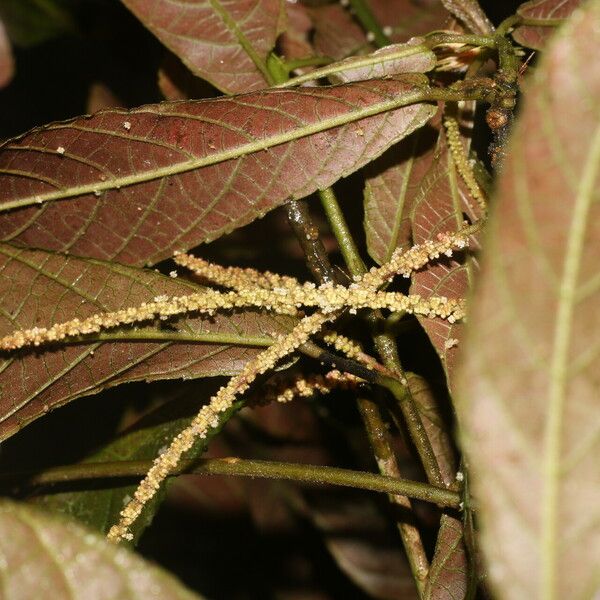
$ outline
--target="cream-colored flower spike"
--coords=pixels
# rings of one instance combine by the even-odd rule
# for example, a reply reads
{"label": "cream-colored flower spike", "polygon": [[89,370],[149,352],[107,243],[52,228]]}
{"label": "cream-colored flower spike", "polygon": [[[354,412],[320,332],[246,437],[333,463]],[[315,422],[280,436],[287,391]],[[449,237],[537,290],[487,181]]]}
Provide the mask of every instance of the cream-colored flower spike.
{"label": "cream-colored flower spike", "polygon": [[[346,309],[353,311],[364,308],[378,309],[382,308],[448,319],[452,322],[464,316],[464,302],[442,297],[423,298],[378,290],[396,275],[408,276],[434,259],[465,247],[476,226],[470,226],[455,233],[439,235],[437,241],[428,241],[405,252],[396,251],[389,262],[354,280],[348,287],[329,284],[320,286],[310,283],[301,284],[295,278],[250,269],[226,268],[183,254],[174,257],[177,262],[216,284],[231,289],[225,292],[209,289],[185,296],[156,298],[151,302],[113,312],[97,314],[83,319],[75,319],[46,328],[39,327],[14,332],[0,340],[0,350],[6,351],[81,338],[107,329],[154,319],[168,319],[174,316],[192,313],[212,314],[216,311],[250,307],[259,307],[282,314],[297,314],[302,307],[317,309],[312,315],[303,317],[290,333],[280,337],[267,349],[250,362],[201,409],[190,425],[177,436],[166,451],[158,457],[136,491],[133,499],[121,513],[121,519],[108,533],[110,540],[131,539],[130,527],[140,515],[145,504],[155,495],[163,481],[177,466],[181,458],[198,438],[205,438],[209,430],[218,426],[221,415],[232,407],[237,397],[245,392],[253,381],[295,350]],[[346,353],[357,356],[361,351],[347,340],[330,336],[327,340]]]}
{"label": "cream-colored flower spike", "polygon": [[[334,309],[329,305],[312,315],[302,319],[291,333],[276,340],[273,345],[247,364],[239,375],[232,378],[200,411],[191,424],[175,438],[167,450],[156,459],[151,469],[139,485],[132,501],[122,510],[120,522],[111,528],[107,536],[109,540],[132,539],[130,527],[140,515],[144,506],[157,492],[162,483],[176,468],[184,453],[188,451],[197,439],[206,437],[208,431],[219,425],[219,415],[231,408],[237,396],[245,392],[257,376],[274,367],[278,361],[293,352],[328,322],[336,318],[341,312],[342,308]],[[431,260],[443,255],[451,256],[454,250],[465,248],[475,227],[466,227],[457,233],[440,235],[437,241],[429,241],[404,253],[395,252],[389,263],[371,271],[357,280],[349,287],[362,293],[368,292],[373,294],[396,274],[408,276],[411,272],[424,266]],[[236,281],[227,284],[226,269],[220,267],[208,274],[206,264],[179,255],[178,263],[198,267],[201,275],[227,286],[241,289],[247,280],[246,273],[235,272]],[[295,289],[295,284],[277,280],[277,284],[289,285],[291,289]],[[272,280],[265,280],[265,285],[270,285]],[[307,286],[314,290],[316,286]],[[350,352],[357,350],[348,348]]]}

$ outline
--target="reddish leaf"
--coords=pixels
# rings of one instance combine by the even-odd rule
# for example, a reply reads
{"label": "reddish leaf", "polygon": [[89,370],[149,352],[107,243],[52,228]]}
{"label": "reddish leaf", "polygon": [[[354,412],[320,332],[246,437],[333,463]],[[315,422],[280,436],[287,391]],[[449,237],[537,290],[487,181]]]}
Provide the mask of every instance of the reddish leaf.
{"label": "reddish leaf", "polygon": [[441,2],[451,14],[471,32],[476,34],[485,35],[493,35],[494,31],[494,27],[480,6],[478,0],[441,0]]}
{"label": "reddish leaf", "polygon": [[[371,0],[369,4],[379,24],[386,29],[391,29],[390,40],[394,42],[405,42],[410,38],[428,33],[434,30],[443,28],[449,17],[448,13],[439,0]],[[366,32],[353,17],[348,9],[336,3],[310,9],[310,13],[315,28],[314,45],[318,52],[335,59],[342,59],[357,53],[368,53],[374,49],[368,40]]]}
{"label": "reddish leaf", "polygon": [[439,530],[435,549],[425,593],[425,600],[462,600],[468,597],[467,593],[469,582],[469,568],[464,540],[463,524],[460,518],[444,512],[441,517]]}
{"label": "reddish leaf", "polygon": [[[430,239],[434,240],[439,233],[458,230],[466,217],[474,223],[481,215],[481,210],[457,172],[447,147],[444,133],[442,133],[438,145],[433,163],[421,186],[416,198],[412,216],[414,242],[418,244]],[[472,237],[469,254],[465,257],[456,256],[451,259],[441,260],[414,274],[412,278],[411,293],[420,294],[424,296],[439,295],[451,298],[466,298],[471,285],[472,271],[477,265],[472,253],[478,246],[477,241]],[[463,326],[460,322],[452,324],[440,319],[421,318],[420,321],[441,359],[451,386],[453,380],[455,363]]]}
{"label": "reddish leaf", "polygon": [[286,30],[279,38],[278,45],[282,55],[287,61],[308,57],[316,53],[310,41],[313,25],[307,9],[304,5],[287,3],[286,8],[288,24]]}
{"label": "reddish leaf", "polygon": [[368,52],[374,49],[367,41],[365,33],[358,23],[353,19],[348,10],[336,3],[329,5],[310,9],[309,13],[314,24],[315,33],[313,43],[317,53],[336,59],[343,59],[357,53],[362,50]]}
{"label": "reddish leaf", "polygon": [[261,92],[234,98],[154,105],[128,111],[110,111],[44,127],[4,144],[0,149],[0,236],[11,243],[140,265],[157,262],[178,249],[186,249],[213,239],[266,213],[289,198],[304,197],[361,167],[430,119],[436,108],[430,105],[419,104],[391,110],[417,95],[426,78],[416,74],[391,79],[333,87]]}
{"label": "reddish leaf", "polygon": [[600,66],[588,58],[600,43],[600,2],[594,1],[576,13],[551,41],[524,96],[525,102],[508,146],[507,160],[500,176],[483,255],[481,275],[471,310],[458,386],[457,407],[464,432],[464,442],[473,475],[471,479],[482,526],[482,548],[490,566],[489,575],[500,599],[598,597],[600,486],[599,386],[600,276]]}
{"label": "reddish leaf", "polygon": [[307,500],[307,515],[323,535],[328,549],[343,572],[372,598],[384,600],[408,600],[417,597],[416,590],[407,562],[398,542],[391,533],[387,523],[377,505],[368,499],[351,492],[337,490],[325,496],[317,497]]}
{"label": "reddish leaf", "polygon": [[530,25],[525,25],[516,28],[512,35],[517,42],[525,46],[539,50],[544,48],[547,41],[554,32],[559,24],[570,16],[573,11],[581,5],[581,0],[532,0],[522,4],[517,11],[518,15],[528,20],[540,21],[540,26]]}
{"label": "reddish leaf", "polygon": [[[425,600],[461,600],[466,597],[469,584],[469,564],[462,520],[452,511],[446,511],[441,516],[439,529],[425,593]],[[432,446],[441,474],[443,483],[448,487],[455,485],[456,463],[452,438],[449,429],[449,424],[444,421],[439,404],[426,380],[418,375],[410,374],[409,379],[410,390]]]}
{"label": "reddish leaf", "polygon": [[370,0],[369,5],[381,26],[391,28],[390,40],[394,42],[400,42],[405,41],[412,37],[426,34],[439,29],[445,29],[450,16],[439,0]]}
{"label": "reddish leaf", "polygon": [[108,598],[119,598],[123,600],[201,600],[199,596],[185,588],[171,576],[156,567],[146,563],[138,556],[122,547],[117,547],[99,536],[80,526],[33,508],[4,500],[0,505],[0,563],[2,567],[2,597],[8,600],[23,600],[52,597],[63,600],[104,600]]}
{"label": "reddish leaf", "polygon": [[[434,68],[436,64],[436,57],[434,53],[423,45],[424,38],[413,38],[404,44],[392,44],[376,51],[367,57],[350,57],[328,67],[339,66],[340,70],[328,76],[332,82],[341,83],[379,78],[401,73],[416,72],[424,73]],[[365,59],[380,59],[380,62],[364,65]]]}
{"label": "reddish leaf", "polygon": [[268,87],[269,77],[266,63],[268,54],[273,48],[278,35],[283,29],[285,14],[282,0],[188,0],[184,3],[173,0],[122,0],[125,4],[160,41],[179,57],[192,73],[207,80],[225,93],[237,93]]}
{"label": "reddish leaf", "polygon": [[439,132],[438,126],[431,124],[420,129],[368,165],[365,170],[366,178],[364,196],[364,208],[365,212],[364,223],[368,252],[373,259],[380,264],[387,262],[396,248],[409,246],[411,241],[411,226],[410,217],[412,206],[424,176],[428,171],[434,156],[435,143]]}
{"label": "reddish leaf", "polygon": [[[190,317],[139,329],[132,328],[115,331],[111,342],[110,332],[105,332],[106,343],[97,338],[92,342],[4,355],[0,369],[0,438],[4,439],[29,422],[75,398],[97,392],[104,388],[128,381],[199,377],[237,373],[260,349],[231,345],[244,343],[244,337],[259,337],[265,345],[274,333],[285,331],[289,320],[247,311],[233,314],[221,314],[211,318]],[[23,250],[0,244],[0,301],[3,311],[0,317],[0,335],[6,335],[17,329],[51,325],[55,323],[137,305],[160,295],[185,295],[199,290],[199,286],[154,272],[38,251]],[[176,342],[178,336],[188,336],[188,340]]]}

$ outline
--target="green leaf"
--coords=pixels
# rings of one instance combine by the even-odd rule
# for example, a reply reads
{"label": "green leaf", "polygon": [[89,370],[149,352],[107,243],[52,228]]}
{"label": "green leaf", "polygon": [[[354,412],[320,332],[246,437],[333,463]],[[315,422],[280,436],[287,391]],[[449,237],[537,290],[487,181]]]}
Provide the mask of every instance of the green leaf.
{"label": "green leaf", "polygon": [[121,0],[158,39],[182,60],[192,73],[205,79],[224,92],[229,94],[250,91],[267,87],[271,83],[266,60],[285,24],[284,0],[248,0],[241,2],[234,0],[189,0],[184,3],[173,0]]}
{"label": "green leaf", "polygon": [[6,600],[25,600],[51,597],[63,600],[102,600],[106,598],[128,600],[147,600],[154,597],[163,600],[199,600],[199,596],[186,589],[170,575],[146,562],[126,549],[112,544],[74,523],[52,516],[32,507],[3,500],[0,504],[0,563],[2,567],[2,597]]}
{"label": "green leaf", "polygon": [[596,0],[575,13],[550,44],[526,92],[524,105],[509,143],[507,161],[500,176],[482,262],[481,279],[471,308],[458,388],[458,407],[482,532],[482,544],[489,566],[489,576],[499,598],[589,599],[600,594],[598,574],[600,501],[600,429],[599,424],[600,310],[600,67],[589,57],[600,44],[600,3]]}
{"label": "green leaf", "polygon": [[[84,460],[83,464],[155,459],[164,447],[168,446],[174,437],[188,425],[199,409],[198,388],[181,392],[178,398],[169,402],[144,418],[139,422]],[[111,487],[90,487],[89,482],[83,482],[83,489],[57,492],[47,489],[34,499],[36,503],[48,509],[76,519],[102,534],[106,534],[112,525],[118,522],[120,512],[138,487],[128,482],[122,483],[115,479]],[[150,525],[155,513],[164,499],[168,485],[163,485],[157,494],[147,503],[141,516],[132,527],[133,543],[136,544],[146,527]],[[186,459],[193,459],[201,455],[210,441],[221,430],[220,426],[210,430],[206,438],[199,440],[186,455]],[[237,402],[235,408],[222,415],[221,424],[225,423],[240,406],[242,402]]]}
{"label": "green leaf", "polygon": [[[4,439],[32,420],[74,399],[127,381],[201,377],[235,374],[270,343],[271,337],[288,330],[295,319],[276,317],[254,311],[240,311],[233,313],[219,313],[213,317],[187,316],[167,321],[159,321],[139,328],[129,327],[108,331],[73,344],[53,346],[0,355],[0,439]],[[201,291],[201,287],[183,280],[164,276],[154,271],[39,251],[23,250],[0,243],[0,335],[7,335],[16,330],[52,324],[135,306],[159,296],[179,296]]]}
{"label": "green leaf", "polygon": [[261,92],[230,98],[151,105],[130,111],[112,110],[37,129],[0,146],[0,238],[13,244],[60,251],[141,266],[164,259],[177,250],[192,248],[248,223],[290,199],[303,197],[357,170],[426,122],[436,110],[429,104],[412,104],[420,98],[427,83],[425,75],[411,74],[389,79],[324,88],[307,88]]}

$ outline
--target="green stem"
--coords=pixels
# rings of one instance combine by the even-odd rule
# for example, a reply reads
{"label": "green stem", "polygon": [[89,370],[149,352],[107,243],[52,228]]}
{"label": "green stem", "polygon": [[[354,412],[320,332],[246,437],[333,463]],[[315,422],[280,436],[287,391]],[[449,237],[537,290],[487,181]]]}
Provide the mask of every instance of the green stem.
{"label": "green stem", "polygon": [[325,56],[313,56],[305,58],[291,60],[289,61],[285,61],[285,66],[289,74],[290,73],[299,68],[314,66],[322,66],[327,65],[333,62],[332,58]]}
{"label": "green stem", "polygon": [[[384,493],[401,494],[420,500],[431,502],[444,507],[458,507],[461,500],[457,492],[414,481],[402,480],[377,474],[332,467],[232,458],[184,460],[170,476],[186,474],[229,475],[275,479],[284,479],[321,485],[336,485]],[[27,486],[55,484],[87,480],[114,478],[131,478],[145,475],[152,465],[152,460],[100,463],[85,463],[53,467],[42,472],[30,471],[0,474],[0,482],[9,483],[26,480]]]}
{"label": "green stem", "polygon": [[429,48],[433,48],[440,45],[457,44],[463,44],[481,47],[494,48],[496,47],[496,41],[494,36],[479,35],[473,34],[461,34],[433,32],[425,36],[425,40],[422,44]]}
{"label": "green stem", "polygon": [[[403,413],[412,440],[418,453],[430,483],[437,485],[443,485],[442,479],[438,463],[415,402],[408,387],[395,380],[390,380],[383,383],[397,399]],[[366,268],[358,251],[336,197],[332,190],[320,193],[323,205],[351,275],[360,276],[366,272]],[[400,379],[404,379],[403,370],[397,352],[395,339],[387,333],[381,333],[374,336],[376,346],[385,366],[389,369],[399,374]],[[369,320],[374,329],[378,327],[379,316],[370,312]]]}
{"label": "green stem", "polygon": [[350,272],[353,276],[357,275],[361,275],[366,272],[366,268],[365,264],[360,256],[358,249],[350,232],[344,215],[340,207],[332,187],[319,191],[319,195],[330,226],[338,242],[341,252]]}
{"label": "green stem", "polygon": [[366,31],[372,34],[373,42],[380,48],[388,45],[392,42],[384,32],[381,26],[365,0],[349,0],[352,8],[356,17]]}

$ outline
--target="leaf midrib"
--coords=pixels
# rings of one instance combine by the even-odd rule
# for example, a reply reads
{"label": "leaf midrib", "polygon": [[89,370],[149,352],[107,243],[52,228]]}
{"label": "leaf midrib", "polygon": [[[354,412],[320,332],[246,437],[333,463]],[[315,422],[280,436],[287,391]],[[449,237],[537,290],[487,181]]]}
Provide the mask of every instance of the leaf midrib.
{"label": "leaf midrib", "polygon": [[584,240],[590,208],[594,199],[594,189],[600,165],[600,125],[597,124],[583,170],[573,209],[573,217],[569,228],[565,255],[559,289],[557,316],[552,345],[552,355],[548,397],[548,417],[544,438],[544,452],[543,471],[541,553],[542,566],[541,597],[551,600],[557,598],[558,552],[559,485],[561,476],[562,434],[562,419],[565,406],[568,375],[569,348],[577,296],[577,284],[584,248]]}
{"label": "leaf midrib", "polygon": [[343,126],[355,121],[426,100],[429,87],[425,87],[404,93],[401,97],[382,101],[350,112],[325,119],[285,132],[265,137],[227,150],[223,150],[206,156],[192,159],[171,165],[129,175],[55,191],[27,196],[3,203],[0,207],[0,213],[29,206],[33,206],[56,200],[60,200],[93,193],[98,194],[111,190],[151,181],[191,171],[208,166],[235,159],[331,129]]}

